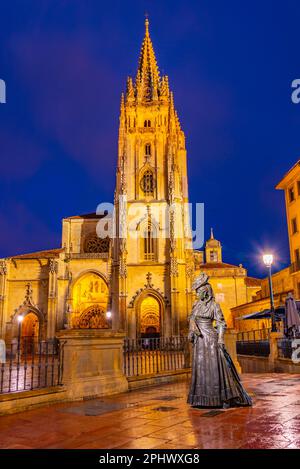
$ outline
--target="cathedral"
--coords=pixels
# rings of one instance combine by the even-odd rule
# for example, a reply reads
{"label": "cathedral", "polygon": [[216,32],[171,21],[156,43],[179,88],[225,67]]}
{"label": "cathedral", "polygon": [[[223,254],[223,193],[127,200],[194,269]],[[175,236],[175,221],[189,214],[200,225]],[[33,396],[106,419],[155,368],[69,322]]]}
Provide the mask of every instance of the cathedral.
{"label": "cathedral", "polygon": [[[126,91],[121,97],[114,208],[111,214],[106,211],[73,216],[62,220],[62,240],[60,248],[19,255],[0,260],[0,336],[8,343],[18,335],[21,323],[22,336],[44,339],[54,338],[58,330],[89,328],[125,331],[128,338],[169,337],[186,333],[188,316],[194,300],[191,287],[194,275],[205,268],[213,276],[223,278],[215,285],[231,285],[225,278],[235,278],[230,306],[247,301],[249,293],[259,290],[259,281],[249,281],[244,268],[222,263],[220,242],[211,237],[204,253],[193,250],[188,209],[188,183],[185,138],[175,107],[167,75],[160,76],[146,18],[145,29],[136,76],[127,78]],[[220,303],[226,303],[225,293],[220,292]]]}

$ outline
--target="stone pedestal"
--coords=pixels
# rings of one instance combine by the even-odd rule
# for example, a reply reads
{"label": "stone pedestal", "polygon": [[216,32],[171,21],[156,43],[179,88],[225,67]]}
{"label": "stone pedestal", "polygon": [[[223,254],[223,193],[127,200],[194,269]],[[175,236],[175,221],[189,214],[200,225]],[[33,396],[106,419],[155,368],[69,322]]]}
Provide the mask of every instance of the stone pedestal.
{"label": "stone pedestal", "polygon": [[67,397],[71,399],[81,399],[114,394],[127,391],[128,389],[128,382],[123,372],[123,343],[125,334],[111,331],[80,329],[61,330],[56,337],[64,344],[63,355],[63,383],[66,387],[67,391]]}
{"label": "stone pedestal", "polygon": [[226,349],[230,355],[238,373],[240,374],[242,372],[240,364],[238,361],[237,356],[236,348],[237,334],[236,330],[232,329],[227,329],[225,332],[224,336],[224,340]]}
{"label": "stone pedestal", "polygon": [[283,337],[283,333],[281,332],[272,332],[271,331],[269,339],[270,347],[269,364],[270,362],[272,369],[272,371],[275,371],[275,361],[277,360],[278,356],[278,350],[277,341],[278,339]]}

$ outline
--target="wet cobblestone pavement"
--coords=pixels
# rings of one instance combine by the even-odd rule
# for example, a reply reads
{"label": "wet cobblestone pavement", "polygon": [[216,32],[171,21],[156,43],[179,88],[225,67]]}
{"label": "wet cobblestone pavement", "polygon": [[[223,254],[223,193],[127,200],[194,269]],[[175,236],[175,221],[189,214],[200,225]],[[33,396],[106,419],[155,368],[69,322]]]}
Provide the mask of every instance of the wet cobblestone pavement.
{"label": "wet cobblestone pavement", "polygon": [[300,375],[284,374],[244,374],[243,383],[255,402],[252,408],[216,409],[192,409],[186,403],[188,384],[184,382],[157,386],[105,398],[54,405],[12,415],[0,417],[0,448],[85,448],[89,449],[134,448],[144,449],[221,448],[248,448],[259,449],[300,448]]}

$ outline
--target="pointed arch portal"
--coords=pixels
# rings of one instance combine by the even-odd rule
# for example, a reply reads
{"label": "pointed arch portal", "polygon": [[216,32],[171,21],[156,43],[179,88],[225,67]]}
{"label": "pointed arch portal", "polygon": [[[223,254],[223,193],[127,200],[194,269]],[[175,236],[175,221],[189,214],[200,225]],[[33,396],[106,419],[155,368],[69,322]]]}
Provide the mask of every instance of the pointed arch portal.
{"label": "pointed arch portal", "polygon": [[140,303],[139,308],[139,333],[142,338],[152,338],[159,337],[161,333],[161,306],[159,302],[153,295],[150,294],[143,297]]}

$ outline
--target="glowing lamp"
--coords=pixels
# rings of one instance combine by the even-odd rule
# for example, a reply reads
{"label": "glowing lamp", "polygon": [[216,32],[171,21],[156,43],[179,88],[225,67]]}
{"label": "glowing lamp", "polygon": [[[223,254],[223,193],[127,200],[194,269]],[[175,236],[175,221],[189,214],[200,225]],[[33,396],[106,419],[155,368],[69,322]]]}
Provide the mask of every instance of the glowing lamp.
{"label": "glowing lamp", "polygon": [[271,267],[273,262],[274,258],[272,254],[266,254],[264,255],[263,256],[263,261],[266,266],[267,267]]}
{"label": "glowing lamp", "polygon": [[106,312],[106,317],[107,319],[111,319],[112,315],[113,314],[109,311]]}
{"label": "glowing lamp", "polygon": [[24,316],[22,315],[18,315],[17,317],[17,321],[20,323],[22,323],[23,319],[24,321]]}

